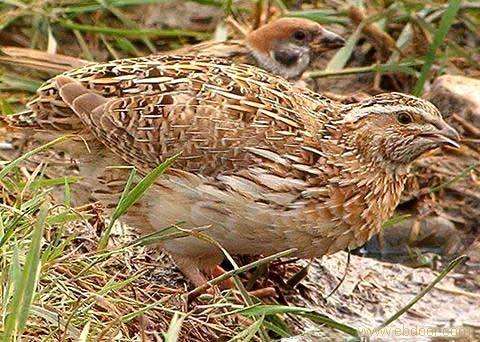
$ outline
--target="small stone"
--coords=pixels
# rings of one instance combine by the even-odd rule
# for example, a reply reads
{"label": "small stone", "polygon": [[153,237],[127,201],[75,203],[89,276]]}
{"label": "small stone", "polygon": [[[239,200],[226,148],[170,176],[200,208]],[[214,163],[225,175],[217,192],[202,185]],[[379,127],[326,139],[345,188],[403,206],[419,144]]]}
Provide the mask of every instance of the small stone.
{"label": "small stone", "polygon": [[432,85],[431,91],[426,97],[439,108],[444,116],[449,116],[455,114],[480,129],[480,80],[462,76],[450,75],[445,75],[436,79]]}
{"label": "small stone", "polygon": [[376,237],[366,244],[365,248],[369,253],[378,254],[395,259],[396,256],[401,259],[409,256],[408,248],[416,247],[425,251],[429,251],[444,255],[450,255],[458,253],[462,246],[462,242],[464,238],[464,234],[456,229],[454,223],[443,217],[437,216],[425,217],[417,226],[414,219],[407,219],[392,226],[384,229],[382,238]]}

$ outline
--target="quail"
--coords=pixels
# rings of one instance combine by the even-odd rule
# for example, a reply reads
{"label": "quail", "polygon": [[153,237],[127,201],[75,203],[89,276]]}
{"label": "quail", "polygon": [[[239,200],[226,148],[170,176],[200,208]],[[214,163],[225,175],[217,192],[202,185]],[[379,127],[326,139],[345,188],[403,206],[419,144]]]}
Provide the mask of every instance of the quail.
{"label": "quail", "polygon": [[[355,104],[342,104],[305,89],[254,66],[233,63],[229,60],[203,56],[167,56],[121,60],[85,67],[56,77],[39,90],[39,96],[30,104],[30,111],[2,118],[13,128],[25,129],[52,137],[67,133],[75,133],[94,148],[75,151],[76,157],[89,170],[98,170],[110,165],[132,165],[143,175],[168,158],[182,152],[175,162],[138,203],[125,216],[125,221],[146,233],[181,222],[189,229],[201,229],[232,254],[254,255],[269,254],[293,248],[297,257],[311,258],[361,246],[381,229],[382,223],[390,217],[399,201],[412,162],[424,153],[443,145],[458,147],[459,134],[444,121],[437,108],[427,101],[400,93],[381,94]],[[207,275],[222,259],[222,252],[214,245],[190,236],[162,242],[160,247],[169,253],[183,273],[196,285],[204,284]],[[106,179],[84,171],[99,199],[109,208],[114,207],[129,173]]]}

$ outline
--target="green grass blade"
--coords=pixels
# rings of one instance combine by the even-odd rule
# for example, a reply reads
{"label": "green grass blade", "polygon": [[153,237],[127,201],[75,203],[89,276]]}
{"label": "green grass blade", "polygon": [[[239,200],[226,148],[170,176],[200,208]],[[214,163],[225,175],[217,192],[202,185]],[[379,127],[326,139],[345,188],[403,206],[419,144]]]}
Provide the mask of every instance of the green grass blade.
{"label": "green grass blade", "polygon": [[428,77],[431,68],[436,58],[436,51],[444,41],[447,34],[450,28],[453,23],[461,4],[461,0],[451,0],[448,7],[444,13],[442,17],[438,28],[434,36],[433,42],[430,45],[427,54],[425,58],[425,63],[422,68],[420,76],[414,88],[413,93],[416,96],[421,96],[423,93],[424,86]]}
{"label": "green grass blade", "polygon": [[5,115],[9,115],[14,114],[15,111],[13,109],[10,105],[4,98],[0,99],[0,106],[1,114],[5,116]]}
{"label": "green grass blade", "polygon": [[64,176],[64,196],[63,203],[68,209],[71,205],[72,201],[72,196],[71,191],[69,177]]}
{"label": "green grass blade", "polygon": [[418,294],[406,305],[400,310],[388,319],[385,322],[375,329],[377,331],[387,326],[397,319],[407,311],[414,305],[429,292],[434,288],[436,284],[442,280],[446,275],[454,269],[461,263],[469,258],[463,254],[462,256],[458,257],[448,264],[446,268],[424,289]]}
{"label": "green grass blade", "polygon": [[65,176],[61,178],[48,179],[39,177],[38,179],[34,179],[29,183],[23,182],[19,182],[18,185],[19,189],[22,189],[28,185],[28,189],[32,190],[36,190],[44,188],[48,188],[62,185],[66,187],[70,185],[70,184],[74,184],[78,182],[81,178],[76,176]]}
{"label": "green grass blade", "polygon": [[20,334],[26,325],[26,321],[28,317],[35,292],[37,287],[40,269],[41,251],[41,242],[44,228],[49,209],[48,203],[44,203],[40,208],[38,219],[33,233],[31,242],[25,264],[23,278],[25,285],[25,292],[20,310],[18,325],[18,330]]}
{"label": "green grass blade", "polygon": [[[102,237],[99,243],[99,250],[103,249],[106,247],[111,229],[115,221],[119,218],[135,203],[139,200],[148,189],[156,180],[175,160],[180,155],[178,154],[166,160],[154,169],[141,180],[132,190],[124,191],[112,216],[110,225],[106,232]],[[127,183],[127,188],[129,188],[133,180],[133,176],[131,174]]]}
{"label": "green grass blade", "polygon": [[5,229],[1,239],[0,240],[0,248],[2,248],[13,235],[15,232],[15,228],[19,222],[23,219],[23,217],[27,215],[27,213],[23,212],[21,213],[16,215],[14,218]]}
{"label": "green grass blade", "polygon": [[282,337],[288,337],[292,336],[292,332],[288,328],[285,322],[282,320],[277,316],[270,316],[268,321],[264,319],[263,326],[266,330],[274,331],[273,332]]}
{"label": "green grass blade", "polygon": [[115,46],[119,49],[124,52],[138,57],[142,55],[141,54],[140,52],[130,40],[124,37],[118,37],[115,42]]}
{"label": "green grass blade", "polygon": [[126,37],[146,37],[169,38],[190,37],[200,39],[208,39],[211,35],[207,33],[193,31],[172,29],[124,29],[101,26],[78,24],[70,21],[60,20],[59,23],[62,27],[83,32],[101,33],[107,35],[112,35]]}
{"label": "green grass blade", "polygon": [[117,51],[114,48],[108,41],[105,36],[106,35],[100,34],[99,36],[101,40],[107,49],[110,54],[113,58],[114,59],[119,59],[121,58]]}
{"label": "green grass blade", "polygon": [[346,64],[351,56],[360,36],[362,31],[363,25],[359,25],[353,33],[347,40],[344,47],[341,48],[328,63],[324,71],[335,71],[343,69]]}
{"label": "green grass blade", "polygon": [[349,19],[345,17],[345,13],[339,13],[338,11],[330,10],[306,10],[302,11],[291,11],[286,14],[287,17],[291,17],[304,18],[312,20],[322,24],[333,24],[331,23],[340,24],[344,24],[344,25],[349,23]]}
{"label": "green grass blade", "polygon": [[[126,28],[131,29],[137,29],[139,28],[135,22],[127,17],[120,9],[110,6],[103,0],[99,0],[106,9],[107,9],[115,16],[119,19]],[[156,53],[156,49],[154,43],[149,39],[143,36],[142,40],[144,44],[148,47],[151,53]],[[135,47],[131,42],[131,48],[133,48],[137,55],[139,53]]]}
{"label": "green grass blade", "polygon": [[132,187],[135,178],[137,174],[136,169],[132,168],[121,196],[116,208],[112,216],[112,221],[114,221],[120,217],[129,208],[122,208],[123,203],[125,199],[128,195]]}
{"label": "green grass blade", "polygon": [[341,70],[314,70],[306,73],[304,77],[312,78],[316,78],[340,76],[344,76],[356,74],[369,73],[382,73],[380,74],[389,73],[403,73],[411,75],[416,75],[417,73],[413,67],[423,65],[423,62],[419,61],[405,61],[407,62],[396,63],[376,64],[368,66],[355,67],[349,68],[345,68]]}
{"label": "green grass blade", "polygon": [[55,215],[49,216],[47,219],[47,224],[52,225],[65,224],[65,223],[78,220],[82,218],[82,216],[76,213],[73,213],[66,212]]}
{"label": "green grass blade", "polygon": [[184,231],[180,231],[178,227],[172,226],[167,226],[169,227],[162,228],[155,232],[147,235],[143,235],[135,240],[128,244],[128,246],[147,246],[157,244],[161,241],[163,241],[183,237],[190,236],[190,234]]}
{"label": "green grass blade", "polygon": [[14,295],[9,306],[9,312],[5,324],[4,341],[10,341],[13,336],[21,334],[26,324],[34,294],[37,286],[40,268],[41,250],[41,243],[45,222],[48,212],[48,204],[46,203],[41,206],[39,216],[33,232],[28,254],[26,260],[21,277],[21,281],[14,281],[15,287]]}
{"label": "green grass blade", "polygon": [[86,41],[79,30],[72,30],[74,35],[75,36],[80,47],[83,53],[84,58],[89,61],[94,61],[94,58]]}
{"label": "green grass blade", "polygon": [[251,341],[262,326],[264,321],[265,316],[263,315],[251,325],[229,340],[228,342],[241,341]]}
{"label": "green grass blade", "polygon": [[115,220],[121,216],[136,202],[142,197],[145,192],[156,180],[160,175],[164,173],[166,169],[170,167],[179,155],[178,154],[166,160],[154,169],[148,174],[130,191],[125,196],[121,198],[119,205],[112,216],[112,219]]}
{"label": "green grass blade", "polygon": [[474,170],[479,167],[480,167],[480,163],[475,163],[462,170],[461,172],[451,179],[439,185],[429,189],[429,193],[434,193],[439,191],[451,185],[468,176],[472,170]]}
{"label": "green grass blade", "polygon": [[[15,308],[14,304],[20,301],[19,293],[16,290],[20,287],[21,279],[21,273],[19,261],[18,249],[16,243],[13,248],[13,253],[9,273],[9,281],[7,284],[6,293],[3,299],[3,317],[6,318],[3,323],[3,334],[2,341],[9,341],[15,333],[16,312],[12,312]],[[10,298],[12,292],[13,292],[13,296],[12,300],[9,305],[8,301]]]}
{"label": "green grass blade", "polygon": [[[115,209],[109,224],[105,231],[103,233],[101,238],[99,242],[99,250],[100,250],[106,247],[112,230],[114,225],[116,221],[123,213],[121,213],[122,208],[121,207],[123,200],[128,194],[130,190],[136,175],[136,169],[132,168],[123,191],[116,208]],[[125,211],[129,209],[127,208]]]}
{"label": "green grass blade", "polygon": [[310,309],[298,307],[291,306],[277,305],[258,305],[239,310],[235,312],[247,316],[258,315],[262,315],[269,316],[267,315],[285,314],[294,314],[298,315],[303,316],[318,324],[323,324],[348,334],[355,337],[359,336],[358,332],[355,328],[342,323],[336,321],[332,319],[327,316],[314,311]]}
{"label": "green grass blade", "polygon": [[391,227],[397,224],[402,222],[411,217],[411,215],[409,214],[397,214],[392,217],[384,222],[382,225],[382,229],[386,229]]}

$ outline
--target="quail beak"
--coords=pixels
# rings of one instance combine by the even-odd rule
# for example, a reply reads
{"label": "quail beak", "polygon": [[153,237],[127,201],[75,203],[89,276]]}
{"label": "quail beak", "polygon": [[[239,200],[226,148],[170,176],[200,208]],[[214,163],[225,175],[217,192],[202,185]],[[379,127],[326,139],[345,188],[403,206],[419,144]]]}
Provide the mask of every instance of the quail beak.
{"label": "quail beak", "polygon": [[318,36],[314,38],[310,44],[313,52],[319,53],[343,47],[345,44],[345,40],[341,36],[326,29],[322,29]]}
{"label": "quail beak", "polygon": [[460,148],[459,140],[460,142],[460,136],[458,132],[452,127],[445,123],[442,123],[438,129],[439,130],[423,135],[440,145],[448,145],[455,148]]}

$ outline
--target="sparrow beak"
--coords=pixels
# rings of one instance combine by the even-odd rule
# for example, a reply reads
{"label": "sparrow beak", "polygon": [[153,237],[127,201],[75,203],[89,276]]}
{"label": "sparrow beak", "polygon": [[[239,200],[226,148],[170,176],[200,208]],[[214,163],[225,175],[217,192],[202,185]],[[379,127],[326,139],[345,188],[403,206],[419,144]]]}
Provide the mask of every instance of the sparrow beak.
{"label": "sparrow beak", "polygon": [[345,40],[341,36],[326,29],[322,29],[320,33],[316,38],[312,40],[311,45],[313,51],[318,53],[340,48],[345,45]]}
{"label": "sparrow beak", "polygon": [[459,141],[460,143],[460,135],[455,129],[444,122],[443,121],[440,125],[436,125],[438,129],[425,135],[427,137],[431,140],[441,145],[448,145],[455,148],[459,148],[460,146]]}

